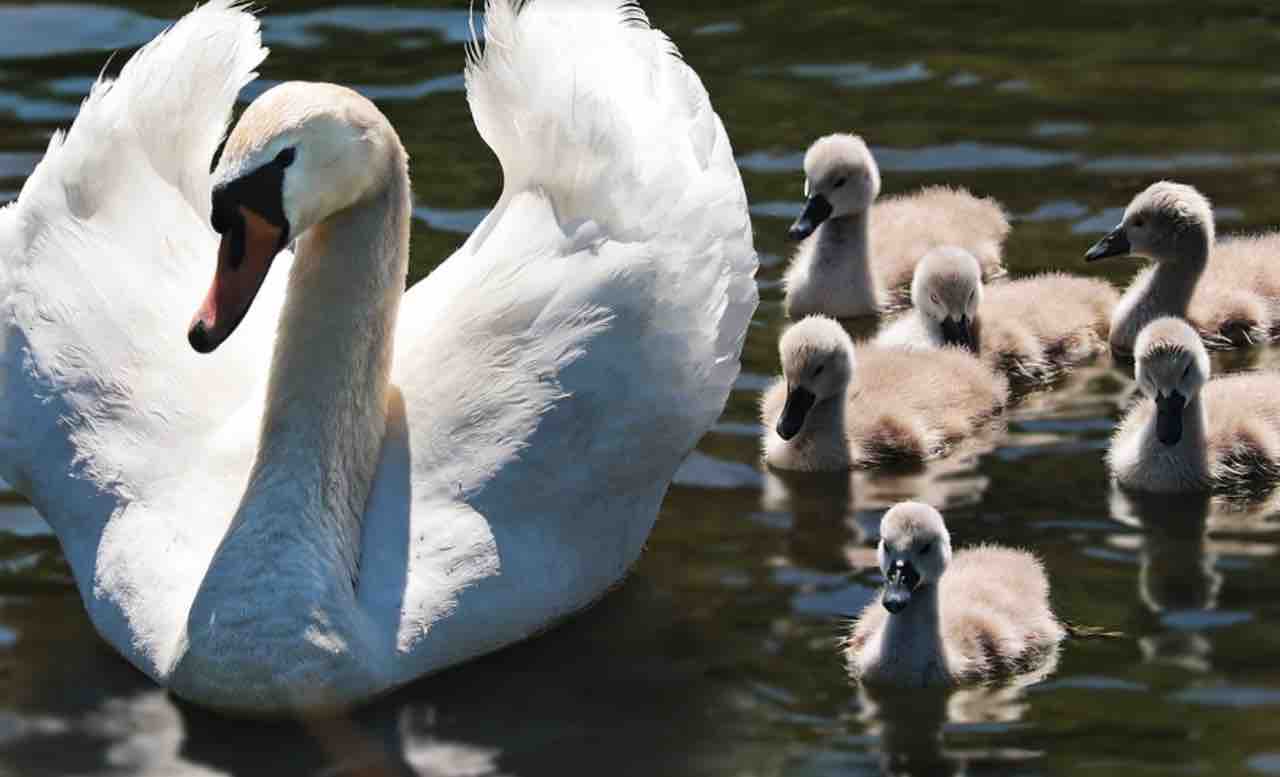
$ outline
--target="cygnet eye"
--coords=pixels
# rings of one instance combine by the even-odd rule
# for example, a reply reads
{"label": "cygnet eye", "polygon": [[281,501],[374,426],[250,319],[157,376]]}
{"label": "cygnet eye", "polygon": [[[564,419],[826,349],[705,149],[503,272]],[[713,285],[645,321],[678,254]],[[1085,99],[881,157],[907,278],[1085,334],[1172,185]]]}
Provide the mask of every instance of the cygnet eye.
{"label": "cygnet eye", "polygon": [[839,188],[843,186],[847,181],[847,177],[840,177],[833,183],[833,188]]}
{"label": "cygnet eye", "polygon": [[275,164],[285,169],[292,164],[296,156],[296,147],[288,147],[281,150],[274,159]]}
{"label": "cygnet eye", "polygon": [[1143,228],[1145,224],[1145,219],[1140,216],[1135,218],[1132,222],[1132,226],[1139,229]]}
{"label": "cygnet eye", "polygon": [[940,298],[935,294],[930,294],[930,298],[934,305],[941,305]]}
{"label": "cygnet eye", "polygon": [[920,555],[925,555],[929,554],[933,546],[931,542],[922,546],[919,551]]}
{"label": "cygnet eye", "polygon": [[825,364],[820,365],[814,370],[813,375],[815,378],[822,374],[825,368]]}
{"label": "cygnet eye", "polygon": [[1193,363],[1189,362],[1184,370],[1182,376],[1182,380],[1186,380],[1189,376],[1192,368],[1192,364]]}

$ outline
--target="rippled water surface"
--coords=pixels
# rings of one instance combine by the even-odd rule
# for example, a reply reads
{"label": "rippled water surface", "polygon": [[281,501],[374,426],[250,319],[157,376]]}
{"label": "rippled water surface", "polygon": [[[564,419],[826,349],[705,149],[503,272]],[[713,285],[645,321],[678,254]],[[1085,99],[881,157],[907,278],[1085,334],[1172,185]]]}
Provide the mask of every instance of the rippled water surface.
{"label": "rippled water surface", "polygon": [[[542,638],[419,683],[349,719],[286,727],[224,721],[176,702],[119,659],[90,627],[53,537],[21,501],[0,502],[0,772],[15,775],[417,774],[450,777],[559,774],[767,775],[950,774],[1280,774],[1280,533],[1268,504],[1242,512],[1198,499],[1135,503],[1110,488],[1101,459],[1112,424],[1133,391],[1127,373],[1107,362],[1080,369],[1053,392],[1030,396],[1010,414],[1008,429],[967,454],[916,473],[795,478],[766,475],[757,465],[755,398],[777,366],[785,226],[798,210],[801,153],[815,135],[853,128],[875,145],[888,193],[946,181],[996,195],[1018,219],[1007,253],[1016,274],[1054,266],[1088,272],[1079,257],[1139,187],[1162,176],[1200,185],[1213,199],[1225,231],[1280,224],[1280,10],[1260,2],[920,2],[653,0],[644,4],[704,78],[739,153],[762,256],[762,303],[748,339],[742,377],[725,413],[669,494],[646,553],[629,581],[594,609]],[[882,509],[905,496],[925,499],[945,509],[957,545],[989,540],[1035,548],[1049,567],[1057,610],[1072,621],[1124,631],[1125,638],[1067,643],[1054,674],[1025,688],[867,699],[847,681],[835,647],[845,619],[869,601],[878,582],[873,550]],[[265,3],[264,31],[273,53],[247,97],[274,81],[296,78],[352,83],[377,101],[398,127],[412,154],[415,193],[414,274],[420,277],[458,245],[500,192],[499,168],[472,128],[459,75],[468,25],[465,3],[436,7]],[[0,198],[10,198],[109,57],[109,73],[175,11],[169,4],[138,2],[125,7],[70,3],[0,6]],[[1280,363],[1266,351],[1216,361],[1221,370]],[[1135,265],[1100,267],[1122,284]]]}

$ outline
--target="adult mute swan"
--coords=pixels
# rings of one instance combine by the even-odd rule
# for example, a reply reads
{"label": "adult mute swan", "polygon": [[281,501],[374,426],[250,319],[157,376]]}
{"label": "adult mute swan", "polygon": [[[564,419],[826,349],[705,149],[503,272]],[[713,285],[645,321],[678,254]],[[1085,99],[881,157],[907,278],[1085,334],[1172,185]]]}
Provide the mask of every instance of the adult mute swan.
{"label": "adult mute swan", "polygon": [[405,152],[391,126],[368,100],[335,85],[288,83],[266,92],[243,113],[212,175],[208,170],[237,93],[263,58],[255,18],[223,0],[212,0],[131,58],[114,84],[96,84],[69,132],[55,138],[14,205],[0,213],[0,319],[3,323],[0,468],[54,526],[98,632],[138,668],[188,700],[243,714],[279,714],[356,703],[416,678],[534,635],[602,597],[637,559],[675,469],[720,412],[737,372],[745,329],[756,304],[755,260],[744,192],[726,134],[698,78],[635,4],[610,0],[489,0],[483,48],[471,52],[465,75],[475,125],[503,165],[504,190],[493,210],[455,255],[404,295],[411,204]]}

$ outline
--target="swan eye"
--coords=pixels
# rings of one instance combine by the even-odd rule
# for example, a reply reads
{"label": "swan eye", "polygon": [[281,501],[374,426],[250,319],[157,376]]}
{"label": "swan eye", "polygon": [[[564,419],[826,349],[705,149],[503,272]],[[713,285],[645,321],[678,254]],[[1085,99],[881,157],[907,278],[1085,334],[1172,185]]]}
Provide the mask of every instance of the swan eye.
{"label": "swan eye", "polygon": [[921,547],[919,551],[921,555],[928,555],[932,549],[932,543],[927,543]]}
{"label": "swan eye", "polygon": [[815,378],[822,374],[825,368],[825,364],[820,365],[814,370],[813,375]]}
{"label": "swan eye", "polygon": [[1136,228],[1143,228],[1145,224],[1145,219],[1142,217],[1138,217],[1133,220],[1132,224]]}
{"label": "swan eye", "polygon": [[933,304],[937,305],[941,305],[939,297],[935,294],[930,294],[930,298]]}
{"label": "swan eye", "polygon": [[279,152],[275,158],[274,163],[282,168],[286,168],[294,162],[296,155],[296,149],[293,147],[287,147]]}
{"label": "swan eye", "polygon": [[847,177],[841,177],[835,181],[832,188],[839,188],[843,186],[847,181]]}
{"label": "swan eye", "polygon": [[1192,368],[1192,364],[1188,363],[1183,373],[1182,378],[1185,381],[1189,376]]}

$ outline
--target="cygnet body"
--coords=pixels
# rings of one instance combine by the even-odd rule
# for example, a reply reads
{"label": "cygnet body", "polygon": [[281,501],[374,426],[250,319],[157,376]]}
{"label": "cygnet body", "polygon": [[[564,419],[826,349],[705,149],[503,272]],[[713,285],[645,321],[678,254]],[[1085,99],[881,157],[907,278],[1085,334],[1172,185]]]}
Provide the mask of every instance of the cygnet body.
{"label": "cygnet body", "polygon": [[1058,644],[1067,633],[1050,608],[1048,579],[1039,560],[1026,551],[990,545],[960,551],[953,556],[949,533],[939,511],[923,503],[905,502],[892,507],[882,518],[877,558],[886,583],[881,593],[861,612],[844,646],[847,665],[852,676],[867,685],[911,687],[951,686],[1010,677],[1032,671],[1056,655]]}
{"label": "cygnet body", "polygon": [[792,319],[815,313],[841,318],[871,315],[906,303],[906,290],[917,262],[932,248],[942,245],[959,245],[977,257],[988,280],[1005,274],[1001,262],[1002,244],[1010,229],[1006,214],[994,200],[976,197],[963,189],[929,187],[873,205],[880,192],[880,172],[867,144],[856,135],[836,134],[817,139],[808,150],[804,159],[806,208],[790,229],[791,238],[802,241],[785,276],[787,310]]}
{"label": "cygnet body", "polygon": [[1144,398],[1132,407],[1117,429],[1108,456],[1108,464],[1121,487],[1154,492],[1188,492],[1207,491],[1248,492],[1259,486],[1280,481],[1280,373],[1262,372],[1234,375],[1209,381],[1210,361],[1200,337],[1185,321],[1167,316],[1148,324],[1137,337],[1134,372]]}
{"label": "cygnet body", "polygon": [[1089,250],[1085,260],[1094,261],[1114,256],[1131,255],[1151,259],[1153,263],[1134,278],[1113,314],[1110,339],[1114,352],[1131,355],[1139,332],[1150,322],[1162,316],[1185,316],[1211,348],[1230,348],[1265,342],[1273,338],[1280,321],[1280,233],[1251,236],[1232,236],[1215,242],[1214,218],[1209,201],[1193,187],[1161,180],[1137,195],[1128,206],[1120,224]]}
{"label": "cygnet body", "polygon": [[784,375],[762,395],[761,416],[765,427],[763,445],[765,461],[771,466],[786,470],[827,471],[902,461],[919,461],[940,456],[954,443],[976,431],[1003,408],[1007,400],[1007,383],[965,352],[951,348],[928,354],[859,346],[856,359],[852,339],[834,319],[811,315],[788,329],[779,343]]}
{"label": "cygnet body", "polygon": [[978,354],[985,364],[1023,383],[1045,382],[1063,370],[1106,349],[1110,315],[1120,296],[1106,281],[1057,273],[1049,273],[983,288],[978,260],[962,248],[942,247],[929,252],[916,267],[912,285],[913,310],[886,325],[875,339],[877,345],[917,350],[932,350],[954,344]]}

